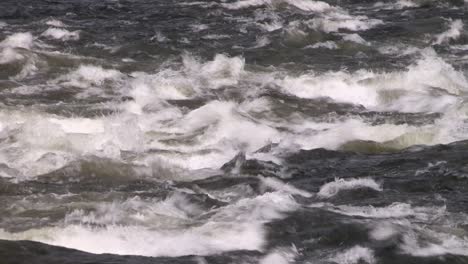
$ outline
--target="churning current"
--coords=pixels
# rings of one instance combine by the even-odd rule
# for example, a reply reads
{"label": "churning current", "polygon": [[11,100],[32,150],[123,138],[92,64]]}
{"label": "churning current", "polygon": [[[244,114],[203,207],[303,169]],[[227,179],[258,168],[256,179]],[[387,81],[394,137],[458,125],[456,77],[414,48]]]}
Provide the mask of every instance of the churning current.
{"label": "churning current", "polygon": [[0,264],[105,264],[196,263],[271,264],[468,264],[468,0],[212,0],[1,0],[0,5]]}

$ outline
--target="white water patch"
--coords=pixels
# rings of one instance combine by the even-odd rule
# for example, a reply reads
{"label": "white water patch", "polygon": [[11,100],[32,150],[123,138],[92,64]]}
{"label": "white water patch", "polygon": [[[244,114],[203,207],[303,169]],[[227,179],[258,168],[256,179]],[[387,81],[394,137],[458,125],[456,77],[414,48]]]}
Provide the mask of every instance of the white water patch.
{"label": "white water patch", "polygon": [[331,258],[330,259],[330,260],[339,264],[355,264],[362,263],[362,262],[370,264],[374,264],[376,261],[373,250],[365,247],[360,246],[356,246],[344,251],[346,252],[339,253],[335,256]]}
{"label": "white water patch", "polygon": [[[163,200],[153,199],[143,199],[137,196],[124,201],[100,202],[96,204],[90,203],[87,204],[81,203],[79,208],[74,210],[65,216],[64,223],[68,225],[78,224],[87,225],[91,224],[100,225],[135,226],[142,226],[154,229],[157,228],[164,228],[169,229],[180,227],[178,226],[192,223],[191,217],[199,215],[205,212],[197,205],[189,202],[188,198],[181,193],[176,192]],[[88,209],[93,207],[93,211]]]}
{"label": "white water patch", "polygon": [[325,41],[327,42],[323,42],[315,43],[316,44],[306,46],[305,48],[312,48],[314,49],[321,48],[332,49],[330,50],[338,49],[338,45],[333,41]]}
{"label": "white water patch", "polygon": [[23,32],[21,33],[15,33],[7,37],[2,41],[0,43],[0,64],[6,64],[20,62],[22,67],[20,71],[15,74],[14,76],[10,76],[10,79],[16,81],[20,81],[26,78],[35,74],[38,70],[39,64],[46,65],[46,63],[39,61],[37,54],[30,51],[35,48],[44,46],[39,42],[38,43],[30,32]]}
{"label": "white water patch", "polygon": [[293,186],[283,182],[281,180],[270,177],[260,177],[261,181],[262,184],[266,187],[272,188],[272,189],[290,194],[303,196],[304,197],[312,197],[312,194],[306,191],[297,188]]}
{"label": "white water patch", "polygon": [[317,12],[323,12],[332,8],[328,3],[320,1],[304,0],[283,0],[279,1],[267,0],[241,0],[231,3],[225,3],[221,5],[224,7],[230,9],[239,9],[264,5],[273,6],[277,5],[281,3],[286,3],[290,5],[300,9],[304,11]]}
{"label": "white water patch", "polygon": [[259,224],[229,224],[208,223],[202,226],[191,228],[187,230],[174,230],[160,231],[150,230],[136,226],[109,226],[105,228],[93,228],[80,225],[74,225],[63,228],[49,228],[38,230],[31,230],[21,233],[12,234],[0,231],[0,238],[12,240],[32,240],[58,246],[62,246],[97,254],[107,253],[123,255],[162,256],[168,256],[173,257],[189,255],[211,255],[226,251],[241,250],[262,250],[264,231]]}
{"label": "white water patch", "polygon": [[330,72],[318,75],[313,72],[296,77],[288,76],[276,82],[284,91],[303,98],[313,98],[328,97],[338,102],[346,102],[365,106],[366,108],[381,111],[418,112],[444,112],[458,103],[457,95],[468,90],[468,83],[463,73],[456,70],[449,64],[437,56],[432,49],[422,50],[422,58],[408,67],[406,71],[383,73],[377,73],[361,70],[353,73],[341,72]]}
{"label": "white water patch", "polygon": [[[236,114],[236,104],[228,102],[221,102],[215,101],[190,112],[184,116],[176,107],[170,107],[152,108],[154,112],[138,115],[123,112],[117,115],[95,118],[65,118],[37,113],[21,112],[1,112],[0,121],[7,131],[15,131],[17,141],[14,145],[8,144],[2,146],[0,161],[13,168],[17,168],[25,175],[32,177],[64,166],[66,162],[83,155],[89,155],[120,160],[122,151],[130,151],[143,155],[134,161],[139,165],[152,167],[154,163],[166,162],[175,166],[187,169],[218,168],[242,150],[252,152],[268,143],[279,139],[279,132],[265,125],[255,123]],[[166,149],[168,153],[142,154],[151,149]],[[194,136],[193,142],[184,143],[183,137]],[[41,158],[45,155],[57,157],[64,157],[59,160]],[[177,142],[180,137],[181,143],[165,143],[165,139]]]}
{"label": "white water patch", "polygon": [[370,19],[365,16],[353,16],[349,14],[345,11],[338,8],[337,10],[307,21],[306,23],[310,28],[328,33],[334,32],[338,32],[342,29],[346,29],[352,31],[364,31],[372,28],[379,25],[383,24],[383,21],[376,19]]}
{"label": "white water patch", "polygon": [[[192,111],[176,122],[169,127],[164,127],[159,130],[168,133],[180,133],[185,134],[200,133],[196,131],[204,130],[205,131],[197,136],[197,145],[193,146],[187,145],[179,145],[174,149],[190,151],[206,149],[217,149],[219,151],[213,155],[203,156],[197,156],[173,161],[182,166],[194,169],[200,169],[206,167],[219,167],[236,155],[240,151],[252,152],[267,144],[269,142],[278,142],[280,133],[276,130],[268,126],[258,123],[252,122],[236,113],[236,104],[229,102],[213,101]],[[155,149],[162,145],[154,145]],[[166,148],[171,146],[163,146]]]}
{"label": "white water patch", "polygon": [[34,43],[34,38],[32,34],[28,32],[23,32],[25,33],[16,33],[11,35],[7,37],[2,41],[0,43],[0,47],[3,48],[17,48],[30,49],[33,47]]}
{"label": "white water patch", "polygon": [[259,48],[264,47],[270,44],[271,42],[271,41],[267,36],[264,36],[257,38],[256,42],[253,48]]}
{"label": "white water patch", "polygon": [[354,33],[355,34],[347,34],[343,36],[343,40],[353,42],[360,44],[369,46],[371,44],[364,39],[358,34]]}
{"label": "white water patch", "polygon": [[436,40],[435,39],[434,44],[439,44],[445,43],[451,40],[455,40],[459,38],[461,36],[463,29],[463,24],[462,20],[458,19],[458,20],[451,21],[450,25],[448,30],[435,36]]}
{"label": "white water patch", "polygon": [[417,7],[421,4],[411,0],[398,0],[394,2],[376,2],[374,5],[374,7],[378,9],[391,10],[396,10],[414,7]]}
{"label": "white water patch", "polygon": [[26,57],[20,53],[16,51],[12,48],[6,47],[8,48],[5,48],[1,49],[0,54],[0,64],[7,64],[15,61],[24,60]]}
{"label": "white water patch", "polygon": [[51,26],[57,28],[62,28],[67,26],[61,21],[56,19],[50,19],[45,22],[46,25]]}
{"label": "white water patch", "polygon": [[403,218],[412,217],[416,218],[420,220],[426,221],[432,218],[439,217],[445,213],[445,207],[436,208],[430,207],[413,207],[409,204],[396,202],[384,207],[362,206],[353,206],[343,205],[335,206],[331,208],[327,208],[327,210],[346,215],[351,216],[357,216],[369,218],[383,219],[386,218]]}
{"label": "white water patch", "polygon": [[365,104],[365,106],[373,106],[377,105],[378,99],[377,91],[368,88],[359,84],[357,80],[353,78],[353,76],[343,72],[336,72],[334,73],[328,73],[321,75],[314,75],[310,74],[297,77],[287,77],[279,83],[281,87],[284,87],[285,91],[302,98],[313,98],[328,97],[338,102],[349,102],[357,104]]}
{"label": "white water patch", "polygon": [[346,190],[350,190],[363,188],[367,188],[372,189],[376,191],[381,191],[383,190],[380,184],[369,178],[353,178],[349,179],[335,179],[335,181],[327,183],[322,186],[317,194],[320,197],[324,198],[328,198],[332,197],[336,195],[341,191]]}
{"label": "white water patch", "polygon": [[165,100],[172,99],[176,100],[192,98],[207,89],[218,89],[224,86],[237,85],[244,74],[244,59],[240,57],[236,57],[230,58],[224,55],[216,55],[213,60],[202,64],[197,58],[189,55],[183,55],[183,66],[181,70],[166,69],[162,70],[155,74],[149,74],[137,72],[130,75],[134,78],[130,83],[131,91],[128,93],[136,100],[127,104],[126,108],[133,113],[142,114],[144,108],[159,109],[161,106],[161,100]]}
{"label": "white water patch", "polygon": [[259,9],[255,11],[255,24],[259,26],[262,30],[269,32],[270,32],[283,28],[284,24],[284,21],[278,13],[274,12],[274,10],[266,9],[267,10]]}
{"label": "white water patch", "polygon": [[166,37],[163,33],[158,31],[154,36],[150,38],[150,40],[154,40],[161,43],[166,42],[169,40],[168,37]]}
{"label": "white water patch", "polygon": [[[466,91],[466,80],[463,75],[430,51],[426,51],[421,59],[404,71],[381,73],[362,71],[353,73],[331,72],[320,75],[311,72],[298,77],[245,71],[243,58],[218,55],[211,61],[203,62],[193,57],[186,55],[180,68],[167,68],[152,74],[136,72],[126,75],[117,70],[93,65],[83,65],[49,83],[48,87],[63,87],[82,90],[77,97],[106,96],[106,92],[131,97],[132,101],[110,102],[107,106],[119,112],[110,116],[89,118],[71,118],[59,117],[28,110],[12,112],[1,110],[0,123],[10,131],[14,131],[16,142],[3,144],[0,161],[28,178],[57,169],[74,159],[87,154],[121,161],[121,151],[130,151],[136,154],[132,162],[139,166],[147,166],[150,171],[154,164],[164,163],[178,170],[218,169],[241,151],[248,156],[258,149],[270,143],[278,143],[280,148],[290,151],[319,148],[336,149],[348,141],[367,140],[378,142],[389,142],[397,148],[403,148],[416,144],[430,144],[445,143],[466,138],[466,125],[463,121],[464,108],[458,105],[457,94]],[[405,124],[399,125],[388,124],[372,125],[358,118],[336,121],[319,122],[308,116],[294,113],[288,118],[279,118],[268,112],[275,106],[263,97],[240,103],[225,101],[211,101],[196,109],[191,110],[171,105],[166,100],[183,100],[203,97],[208,92],[224,87],[257,96],[258,88],[271,85],[285,92],[306,98],[328,97],[338,102],[348,102],[365,105],[370,110],[394,110],[403,112],[426,111],[446,111],[444,117],[435,123],[418,127]],[[281,162],[268,154],[254,154],[258,158]],[[27,91],[32,86],[22,86],[22,90]],[[182,173],[179,178],[190,176],[186,173]]]}
{"label": "white water patch", "polygon": [[268,192],[252,198],[244,198],[237,201],[222,208],[213,210],[215,213],[210,219],[217,222],[224,221],[230,221],[251,223],[259,221],[264,223],[276,219],[282,219],[285,215],[285,213],[297,210],[300,206],[291,195],[283,192]]}
{"label": "white water patch", "polygon": [[[201,209],[177,195],[171,197],[161,202],[144,201],[138,198],[133,198],[122,203],[98,204],[96,210],[86,213],[79,210],[73,212],[67,216],[64,227],[33,229],[24,232],[14,233],[0,231],[0,238],[12,240],[30,240],[77,249],[93,253],[108,253],[128,255],[159,256],[207,255],[218,254],[225,251],[242,250],[257,250],[262,251],[265,244],[265,232],[263,224],[274,219],[283,218],[283,212],[297,209],[298,205],[290,196],[274,192],[251,198],[242,199],[233,204],[213,210],[214,214],[202,225],[192,225],[193,221],[190,216],[202,213]],[[74,224],[78,221],[84,224]],[[93,223],[101,225],[88,225]]]}
{"label": "white water patch", "polygon": [[390,238],[394,236],[400,232],[390,223],[380,223],[369,233],[370,238],[374,239],[375,240],[382,241]]}
{"label": "white water patch", "polygon": [[42,36],[54,39],[65,41],[75,40],[75,41],[79,39],[80,37],[79,31],[69,31],[61,28],[57,28],[53,27],[48,29],[41,34]]}
{"label": "white water patch", "polygon": [[284,248],[276,249],[269,253],[265,256],[260,259],[259,264],[286,264],[293,263],[295,258],[298,254],[298,252],[295,246],[294,245],[290,248]]}
{"label": "white water patch", "polygon": [[400,246],[400,249],[405,253],[413,256],[420,257],[441,256],[449,254],[453,255],[468,256],[468,241],[466,237],[461,237],[448,233],[442,233],[434,231],[421,227],[416,229],[417,231],[424,234],[425,236],[429,236],[432,240],[431,242],[425,241],[425,243],[420,243],[419,237],[417,232],[412,230],[405,233],[403,237],[403,242]]}
{"label": "white water patch", "polygon": [[244,72],[245,60],[240,57],[234,57],[230,58],[221,54],[217,54],[213,60],[206,63],[200,63],[196,58],[187,55],[183,56],[183,62],[187,73],[197,78],[200,83],[205,83],[214,89],[224,86],[235,85],[239,82],[240,78]]}
{"label": "white water patch", "polygon": [[[117,70],[111,69],[105,69],[99,66],[91,65],[80,65],[77,69],[56,79],[51,82],[54,83],[58,83],[65,86],[69,86],[76,87],[84,89],[89,89],[93,87],[98,87],[102,85],[107,81],[111,81],[115,82],[120,80],[123,78],[123,74]],[[100,93],[98,89],[95,93]]]}

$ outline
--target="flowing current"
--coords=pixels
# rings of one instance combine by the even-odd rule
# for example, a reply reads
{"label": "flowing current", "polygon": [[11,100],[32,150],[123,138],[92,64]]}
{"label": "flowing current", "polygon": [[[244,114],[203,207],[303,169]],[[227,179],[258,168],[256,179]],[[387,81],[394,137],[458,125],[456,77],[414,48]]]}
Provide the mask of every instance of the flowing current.
{"label": "flowing current", "polygon": [[351,264],[468,264],[468,0],[215,0],[0,0],[0,264],[170,263]]}

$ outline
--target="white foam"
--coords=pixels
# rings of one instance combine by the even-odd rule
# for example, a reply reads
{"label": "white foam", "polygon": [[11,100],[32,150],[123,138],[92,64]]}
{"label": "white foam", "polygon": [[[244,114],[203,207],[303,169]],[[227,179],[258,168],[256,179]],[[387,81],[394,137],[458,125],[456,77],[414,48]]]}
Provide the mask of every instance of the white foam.
{"label": "white foam", "polygon": [[271,42],[269,38],[265,36],[261,36],[263,37],[257,38],[255,46],[252,48],[259,48],[264,47],[270,44]]}
{"label": "white foam", "polygon": [[330,259],[330,260],[339,264],[355,264],[364,262],[370,264],[372,264],[376,262],[373,250],[365,247],[359,246],[355,246],[343,252],[338,254]]}
{"label": "white foam", "polygon": [[283,212],[294,210],[299,206],[290,196],[279,193],[269,193],[253,198],[245,198],[227,206],[215,209],[209,219],[202,225],[197,224],[190,216],[202,213],[201,209],[187,201],[184,197],[177,194],[161,202],[145,201],[139,198],[133,198],[121,203],[117,202],[93,205],[94,204],[82,205],[86,208],[96,207],[87,214],[80,210],[76,210],[68,215],[62,227],[35,229],[17,233],[10,233],[0,229],[0,238],[12,240],[30,240],[82,250],[93,253],[105,253],[152,256],[212,255],[226,251],[241,250],[257,250],[262,251],[265,243],[265,232],[263,224],[273,219],[283,218]]}
{"label": "white foam", "polygon": [[156,40],[158,42],[165,42],[169,40],[164,34],[158,31],[154,36],[149,39],[152,40]]}
{"label": "white foam", "polygon": [[[283,74],[255,73],[246,71],[243,57],[216,56],[213,60],[204,62],[189,55],[185,55],[183,65],[162,69],[155,73],[131,73],[131,78],[117,70],[90,65],[82,65],[75,70],[48,83],[47,87],[23,86],[14,91],[25,93],[58,87],[69,86],[83,90],[77,97],[107,96],[106,91],[134,98],[130,101],[110,103],[106,106],[121,111],[111,116],[88,119],[57,117],[29,110],[14,113],[1,111],[0,122],[6,127],[17,130],[15,138],[20,140],[14,144],[4,144],[0,161],[30,177],[56,169],[73,159],[82,155],[92,155],[120,160],[120,151],[135,151],[138,155],[133,162],[150,170],[154,164],[164,163],[177,170],[217,169],[242,151],[248,156],[282,163],[271,154],[252,154],[258,149],[270,143],[279,143],[279,148],[290,150],[321,148],[336,149],[346,142],[356,140],[369,140],[379,142],[389,142],[399,149],[415,144],[430,144],[445,143],[466,138],[466,125],[463,121],[465,110],[458,102],[457,94],[461,94],[468,90],[465,76],[440,58],[431,50],[425,50],[418,61],[406,70],[386,73],[375,73],[367,71],[349,72],[330,72],[319,75],[312,72],[297,76]],[[283,91],[303,98],[315,98],[328,97],[338,102],[346,102],[364,105],[368,110],[411,112],[419,111],[444,112],[444,117],[433,124],[416,127],[407,124],[397,125],[389,124],[371,125],[358,118],[320,123],[308,116],[293,112],[289,118],[276,117],[274,113],[270,113],[272,105],[265,97],[245,101],[241,104],[223,101],[212,101],[197,109],[190,110],[170,105],[165,101],[203,97],[207,91],[224,87],[256,97],[259,90],[254,87],[277,86]],[[189,173],[180,173],[179,178],[188,177]],[[13,54],[11,59],[21,59]],[[158,153],[150,150],[165,150]]]}
{"label": "white foam", "polygon": [[318,13],[326,11],[332,9],[332,6],[325,2],[320,1],[302,0],[287,0],[286,2],[289,4],[294,6],[300,9],[305,11],[309,11],[318,12]]}
{"label": "white foam", "polygon": [[[411,0],[399,0],[395,2],[376,2],[373,6],[379,9],[391,10],[398,9],[396,10],[412,7],[417,7],[421,4]],[[422,1],[417,1],[420,2],[424,2]]]}
{"label": "white foam", "polygon": [[328,33],[337,32],[341,29],[345,29],[353,31],[364,31],[384,23],[380,20],[376,19],[370,19],[365,16],[353,16],[342,10],[337,10],[327,14],[323,16],[317,17],[307,21],[307,24],[310,28]]}
{"label": "white foam", "polygon": [[338,49],[338,45],[333,41],[325,41],[327,42],[323,42],[315,43],[316,44],[306,46],[305,48],[321,48],[334,49]]}
{"label": "white foam", "polygon": [[124,76],[118,70],[110,69],[105,69],[99,66],[91,65],[80,65],[77,69],[63,76],[59,77],[56,81],[62,84],[82,88],[89,88],[92,86],[98,86],[103,85],[107,81],[117,81]]}
{"label": "white foam", "polygon": [[9,36],[2,41],[0,43],[0,47],[5,48],[19,48],[30,49],[32,48],[34,43],[34,39],[32,34],[28,32],[24,32],[26,33],[16,33]]}
{"label": "white foam", "polygon": [[380,223],[382,224],[378,224],[370,233],[370,237],[375,240],[379,240],[380,241],[388,239],[397,234],[399,232],[391,224],[387,223]]}
{"label": "white foam", "polygon": [[73,31],[71,32],[67,30],[59,28],[52,27],[43,32],[41,35],[46,37],[60,40],[65,41],[74,40],[78,40],[80,37],[79,31]]}
{"label": "white foam", "polygon": [[358,34],[354,33],[355,34],[347,34],[343,36],[343,40],[353,42],[364,45],[370,45],[370,43],[365,40]]}
{"label": "white foam", "polygon": [[[310,73],[295,77],[288,76],[275,82],[287,92],[303,98],[313,98],[328,97],[336,101],[363,105],[367,108],[382,111],[417,112],[444,112],[455,105],[458,100],[456,97],[460,92],[468,90],[467,80],[462,72],[458,71],[435,54],[434,50],[426,49],[421,52],[421,58],[408,67],[406,71],[375,74],[377,73],[362,70],[352,74],[344,72],[330,72],[318,75]],[[443,92],[438,94],[433,91],[438,89]]]}
{"label": "white foam", "polygon": [[66,27],[66,26],[62,21],[55,19],[50,19],[45,22],[46,25],[52,26],[57,28]]}
{"label": "white foam", "polygon": [[208,255],[217,254],[224,251],[243,250],[262,250],[264,230],[257,224],[233,224],[207,223],[207,224],[185,230],[157,231],[135,226],[109,226],[105,228],[95,228],[79,225],[72,225],[65,228],[47,228],[39,230],[30,230],[25,232],[12,234],[0,231],[0,238],[13,240],[32,240],[59,246],[63,246],[97,254],[107,253],[125,255],[158,256],[167,256],[174,257],[188,255]]}
{"label": "white foam", "polygon": [[304,11],[319,12],[323,12],[331,8],[332,8],[328,3],[320,1],[304,0],[284,0],[280,1],[266,0],[241,0],[231,3],[223,3],[222,6],[229,9],[240,9],[249,7],[253,7],[263,5],[267,5],[272,6],[276,5],[280,2],[285,3],[300,9]]}
{"label": "white foam", "polygon": [[293,186],[283,182],[278,179],[277,179],[270,177],[260,177],[262,184],[266,186],[275,190],[280,191],[291,194],[299,195],[305,197],[312,197],[312,194],[306,191],[302,190],[299,189]]}
{"label": "white foam", "polygon": [[0,52],[0,64],[7,64],[12,62],[21,60],[25,59],[25,56],[20,53],[16,51],[12,48],[7,47],[7,48],[2,49]]}
{"label": "white foam", "polygon": [[259,264],[288,264],[294,262],[294,260],[298,253],[296,247],[294,246],[290,248],[282,248],[274,250],[266,255],[260,259]]}
{"label": "white foam", "polygon": [[203,64],[196,59],[192,57],[187,55],[183,57],[183,62],[187,72],[199,78],[199,81],[207,83],[211,87],[215,89],[222,87],[222,86],[235,85],[238,83],[241,76],[244,72],[245,60],[240,57],[236,57],[230,58],[224,55],[219,54],[215,56],[214,60]]}
{"label": "white foam", "polygon": [[81,224],[86,225],[90,224],[105,225],[132,226],[142,226],[150,228],[175,228],[191,222],[191,217],[205,213],[200,207],[195,204],[189,202],[187,198],[180,193],[175,193],[161,201],[156,199],[144,200],[137,196],[123,201],[103,202],[96,204],[88,204],[83,208],[94,207],[93,211],[83,210],[82,208],[73,210],[72,212],[67,214],[64,220],[65,224]]}
{"label": "white foam", "polygon": [[232,221],[233,218],[236,221],[251,223],[256,221],[265,222],[277,219],[282,219],[285,215],[284,213],[297,210],[299,208],[299,204],[294,199],[291,195],[283,192],[268,192],[253,198],[244,198],[224,207],[224,208],[218,210],[214,210],[215,214],[211,218],[212,220],[219,221]]}
{"label": "white foam", "polygon": [[202,39],[211,40],[217,40],[230,38],[230,36],[225,34],[209,34],[202,36]]}
{"label": "white foam", "polygon": [[292,77],[287,77],[279,83],[286,91],[300,97],[307,98],[313,98],[328,97],[339,102],[349,102],[357,104],[364,104],[367,106],[375,106],[378,102],[378,95],[377,91],[369,89],[365,86],[361,85],[351,76],[342,72],[337,72],[333,73],[327,73],[319,76],[313,75],[304,75],[296,78]]}
{"label": "white foam", "polygon": [[445,207],[438,208],[426,207],[413,207],[409,204],[396,202],[384,207],[362,206],[354,206],[342,205],[331,208],[328,210],[335,212],[351,216],[358,216],[370,218],[399,218],[414,217],[421,220],[425,220],[445,214]]}
{"label": "white foam", "polygon": [[417,228],[418,231],[424,233],[438,242],[427,242],[423,244],[420,243],[418,237],[417,233],[413,231],[405,232],[403,239],[403,244],[400,245],[401,250],[407,254],[414,256],[420,257],[441,256],[448,254],[464,256],[468,256],[468,241],[465,236],[465,238],[461,238],[451,234],[447,233],[442,233],[431,231],[425,228]]}
{"label": "white foam", "polygon": [[328,198],[332,197],[336,195],[343,190],[349,190],[363,188],[369,188],[378,191],[382,191],[381,185],[376,182],[372,179],[368,178],[353,178],[349,179],[335,179],[335,181],[324,184],[320,189],[318,193],[318,197]]}
{"label": "white foam", "polygon": [[458,20],[451,21],[450,25],[448,30],[435,36],[436,39],[434,43],[439,45],[443,43],[445,43],[451,40],[455,40],[459,38],[463,29],[463,24],[462,20],[458,19]]}

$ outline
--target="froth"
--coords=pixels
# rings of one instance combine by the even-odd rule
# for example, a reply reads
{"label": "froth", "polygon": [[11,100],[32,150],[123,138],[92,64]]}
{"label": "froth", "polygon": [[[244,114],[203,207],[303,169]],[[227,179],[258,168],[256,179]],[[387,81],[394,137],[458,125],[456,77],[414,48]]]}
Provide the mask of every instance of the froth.
{"label": "froth", "polygon": [[283,212],[295,210],[298,206],[290,196],[275,192],[251,198],[242,199],[230,205],[216,209],[202,226],[195,223],[191,217],[198,214],[204,213],[201,209],[187,201],[179,193],[159,202],[151,200],[145,201],[139,198],[133,198],[121,203],[106,203],[86,206],[97,207],[86,214],[83,210],[77,210],[67,215],[63,227],[33,229],[18,233],[10,233],[0,229],[0,238],[14,240],[31,240],[78,249],[93,253],[106,253],[151,256],[172,256],[217,254],[224,251],[243,250],[257,250],[262,251],[265,243],[265,232],[263,224],[271,220],[283,217]]}
{"label": "froth", "polygon": [[434,43],[439,45],[443,43],[447,42],[451,40],[455,40],[459,38],[463,29],[463,22],[460,20],[455,20],[451,22],[448,30],[442,33],[435,36],[436,39]]}
{"label": "froth", "polygon": [[372,264],[376,262],[374,255],[373,250],[370,249],[365,247],[360,246],[356,246],[349,249],[344,252],[338,254],[332,258],[330,260],[335,262],[339,264],[355,264],[365,262],[365,263]]}
{"label": "froth", "polygon": [[436,55],[432,49],[421,50],[421,58],[408,67],[406,71],[383,73],[377,73],[361,70],[351,74],[346,72],[330,72],[319,75],[312,73],[306,74],[296,77],[287,77],[276,82],[287,92],[305,98],[314,98],[327,97],[339,102],[347,102],[364,106],[369,109],[382,111],[417,112],[444,112],[458,101],[456,97],[459,93],[468,90],[467,82],[463,73],[456,70],[449,64]]}
{"label": "froth", "polygon": [[155,231],[136,226],[109,226],[105,228],[95,228],[79,225],[73,225],[62,229],[58,228],[50,228],[39,230],[31,230],[21,233],[14,233],[0,232],[0,237],[12,240],[33,240],[59,246],[63,246],[97,254],[108,253],[124,255],[162,256],[207,255],[216,254],[223,251],[244,250],[260,250],[263,245],[263,230],[259,224],[229,224],[208,223],[202,226],[193,228],[187,230]]}
{"label": "froth", "polygon": [[67,30],[59,28],[50,28],[43,32],[42,35],[43,36],[50,38],[57,39],[65,41],[72,40],[78,40],[79,38],[79,31],[75,31],[71,32]]}
{"label": "froth", "polygon": [[225,86],[234,85],[238,83],[240,77],[243,72],[245,63],[244,59],[239,57],[234,57],[230,58],[221,54],[215,56],[214,60],[203,64],[199,63],[195,58],[187,55],[183,57],[183,62],[186,69],[190,74],[197,76],[199,81],[203,83],[207,83],[211,87],[215,89]]}
{"label": "froth", "polygon": [[318,197],[328,198],[332,197],[336,195],[343,190],[349,190],[361,188],[368,188],[372,189],[376,191],[382,191],[381,185],[376,182],[372,179],[368,178],[364,178],[356,179],[336,179],[332,182],[324,184],[320,189],[318,193]]}
{"label": "froth", "polygon": [[12,35],[9,36],[1,42],[0,43],[0,47],[5,48],[18,48],[31,49],[34,43],[34,39],[32,34],[28,32],[24,32],[26,33],[16,33]]}

